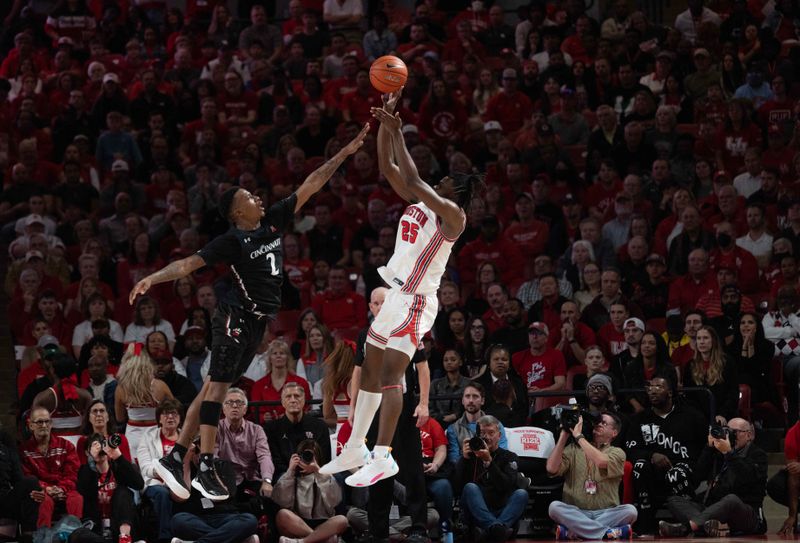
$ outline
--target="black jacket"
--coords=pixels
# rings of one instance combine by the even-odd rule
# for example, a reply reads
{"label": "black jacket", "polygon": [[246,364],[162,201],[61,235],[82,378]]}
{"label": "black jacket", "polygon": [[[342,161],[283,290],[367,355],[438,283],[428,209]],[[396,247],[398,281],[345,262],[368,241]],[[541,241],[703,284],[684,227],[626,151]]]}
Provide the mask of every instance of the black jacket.
{"label": "black jacket", "polygon": [[491,373],[488,369],[477,380],[484,388],[486,392],[485,403],[485,412],[494,416],[500,420],[507,427],[524,426],[530,409],[530,406],[527,389],[523,382],[514,369],[510,367],[507,375],[510,382],[515,393],[516,398],[512,405],[512,413],[503,415],[503,418],[499,417],[498,413],[503,414],[504,410],[495,411],[496,403],[492,395],[493,380]]}
{"label": "black jacket", "polygon": [[322,453],[321,466],[331,460],[330,434],[327,425],[321,419],[304,415],[298,424],[291,423],[285,415],[275,420],[268,421],[264,426],[275,470],[273,477],[274,482],[288,469],[289,460],[296,451],[298,444],[306,439],[312,438],[319,444]]}
{"label": "black jacket", "polygon": [[717,415],[721,415],[727,420],[736,417],[738,413],[739,390],[738,367],[726,357],[722,374],[722,381],[710,386],[703,383],[696,383],[692,374],[692,361],[687,365],[682,373],[684,387],[706,387],[714,397],[716,413],[709,413],[709,403],[706,395],[696,393],[686,394],[686,400],[710,419]]}
{"label": "black jacket", "polygon": [[664,454],[673,464],[685,463],[693,467],[703,449],[707,444],[707,422],[695,408],[678,403],[665,418],[654,413],[652,409],[648,409],[634,416],[631,420],[626,436],[625,448],[628,460],[635,463],[638,459],[649,461],[654,453]]}
{"label": "black jacket", "polygon": [[719,501],[728,494],[735,494],[745,503],[756,509],[762,506],[766,490],[768,463],[767,453],[752,443],[741,449],[724,455],[714,448],[706,446],[701,454],[694,471],[697,483],[706,480],[713,485],[705,502],[706,506]]}
{"label": "black jacket", "polygon": [[[80,467],[77,482],[77,490],[83,497],[83,518],[91,519],[94,523],[94,531],[101,534],[102,528],[101,515],[98,500],[98,486],[99,474],[87,464]],[[137,467],[132,464],[122,456],[115,460],[109,460],[110,470],[113,474],[117,486],[115,492],[127,492],[131,489],[140,490],[144,488],[144,481]]]}
{"label": "black jacket", "polygon": [[0,431],[0,495],[4,495],[10,491],[23,477],[20,460],[18,455],[16,446],[12,437],[4,431]]}
{"label": "black jacket", "polygon": [[482,460],[475,458],[465,459],[462,455],[456,465],[455,477],[457,493],[460,494],[466,484],[472,482],[477,484],[482,489],[484,498],[489,509],[496,510],[503,507],[512,493],[518,488],[517,480],[519,472],[517,455],[507,450],[499,448],[492,455],[492,461],[486,469]]}

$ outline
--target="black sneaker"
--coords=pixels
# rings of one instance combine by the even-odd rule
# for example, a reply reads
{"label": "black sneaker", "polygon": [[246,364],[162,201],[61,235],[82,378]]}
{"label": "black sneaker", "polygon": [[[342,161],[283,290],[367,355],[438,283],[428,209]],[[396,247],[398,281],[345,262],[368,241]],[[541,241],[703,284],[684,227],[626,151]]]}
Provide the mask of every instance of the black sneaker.
{"label": "black sneaker", "polygon": [[156,464],[156,471],[158,475],[172,493],[180,499],[187,500],[190,495],[190,490],[186,485],[183,478],[183,464],[179,462],[170,454],[160,459]]}
{"label": "black sneaker", "polygon": [[491,542],[500,543],[505,541],[508,539],[507,528],[504,524],[498,523],[490,526],[486,533],[487,540]]}
{"label": "black sneaker", "polygon": [[680,523],[670,523],[663,520],[659,522],[659,532],[660,536],[665,537],[684,537],[688,532],[688,528],[684,525]]}
{"label": "black sneaker", "polygon": [[708,537],[716,538],[720,536],[720,522],[714,519],[710,519],[703,524],[703,530]]}
{"label": "black sneaker", "polygon": [[218,476],[216,470],[213,468],[204,471],[200,470],[192,482],[192,487],[199,491],[202,496],[212,501],[223,501],[229,499],[229,494],[228,490],[221,481]]}

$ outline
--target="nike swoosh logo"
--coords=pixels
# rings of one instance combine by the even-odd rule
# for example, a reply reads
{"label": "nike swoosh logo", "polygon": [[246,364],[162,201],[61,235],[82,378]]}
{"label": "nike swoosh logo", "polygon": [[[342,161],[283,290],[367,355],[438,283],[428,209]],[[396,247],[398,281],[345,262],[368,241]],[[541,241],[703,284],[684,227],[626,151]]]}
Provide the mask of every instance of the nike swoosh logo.
{"label": "nike swoosh logo", "polygon": [[388,63],[387,62],[386,67],[391,69],[392,68],[398,68],[402,66],[398,65]]}

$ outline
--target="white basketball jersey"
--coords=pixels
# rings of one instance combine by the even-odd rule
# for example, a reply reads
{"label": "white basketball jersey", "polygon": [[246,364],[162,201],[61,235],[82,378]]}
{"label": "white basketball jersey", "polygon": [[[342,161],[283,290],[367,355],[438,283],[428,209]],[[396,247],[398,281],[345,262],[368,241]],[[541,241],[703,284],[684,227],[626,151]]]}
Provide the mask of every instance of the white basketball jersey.
{"label": "white basketball jersey", "polygon": [[399,222],[394,253],[387,265],[377,270],[390,287],[411,294],[430,295],[437,291],[454,243],[457,238],[447,238],[441,231],[436,214],[422,202],[407,207]]}

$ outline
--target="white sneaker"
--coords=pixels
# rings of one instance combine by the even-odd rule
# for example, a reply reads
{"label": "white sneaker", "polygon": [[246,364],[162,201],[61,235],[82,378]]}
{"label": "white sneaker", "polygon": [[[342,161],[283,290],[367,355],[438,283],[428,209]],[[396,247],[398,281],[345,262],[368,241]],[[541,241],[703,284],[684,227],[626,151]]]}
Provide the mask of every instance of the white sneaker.
{"label": "white sneaker", "polygon": [[254,534],[241,542],[243,543],[260,543],[260,539],[258,535]]}
{"label": "white sneaker", "polygon": [[386,455],[380,458],[376,457],[374,452],[370,454],[370,459],[364,466],[355,473],[346,478],[345,483],[352,487],[363,487],[370,486],[381,480],[394,476],[400,471],[389,450]]}
{"label": "white sneaker", "polygon": [[344,447],[340,455],[320,468],[319,473],[323,474],[330,475],[358,468],[366,464],[370,458],[370,453],[364,442],[360,446],[351,448],[347,446]]}
{"label": "white sneaker", "polygon": [[183,540],[179,538],[175,537],[173,537],[171,541],[171,543],[194,543],[192,542],[187,540]]}
{"label": "white sneaker", "polygon": [[279,543],[301,543],[303,539],[291,538],[284,536],[280,536],[279,539]]}

